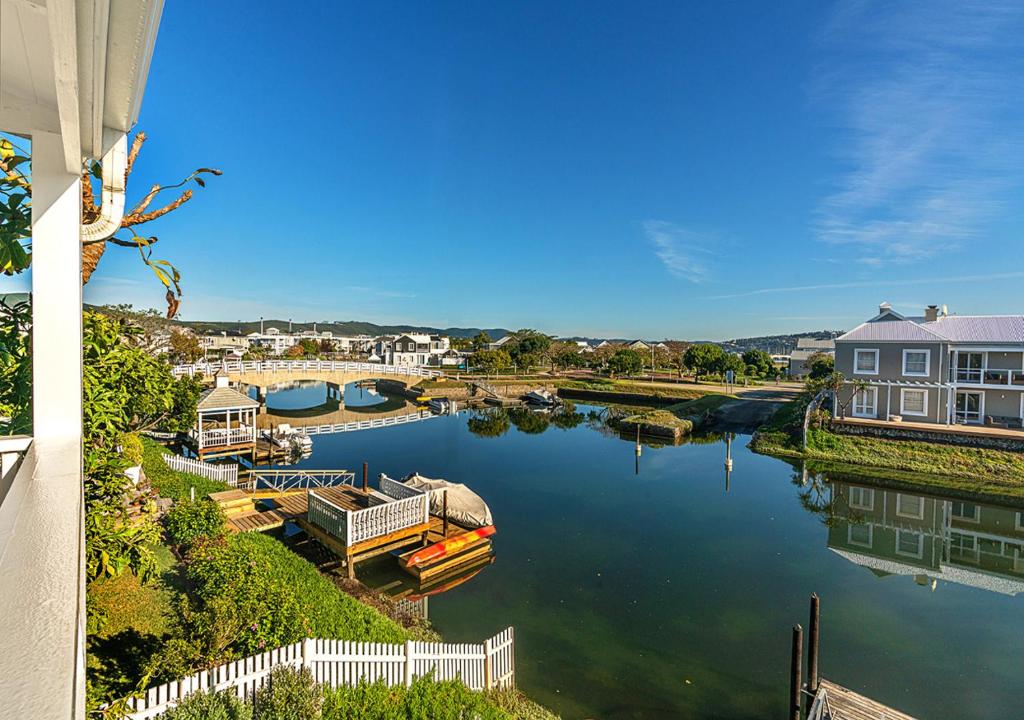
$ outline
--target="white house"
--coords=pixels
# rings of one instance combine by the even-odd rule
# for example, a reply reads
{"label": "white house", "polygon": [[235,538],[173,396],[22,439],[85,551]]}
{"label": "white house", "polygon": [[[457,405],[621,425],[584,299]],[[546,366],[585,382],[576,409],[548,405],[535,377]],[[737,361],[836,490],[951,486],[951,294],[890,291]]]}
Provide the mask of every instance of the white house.
{"label": "white house", "polygon": [[[160,0],[0,0],[0,130],[30,139],[32,188],[33,436],[1,438],[2,476],[0,499],[0,597],[5,629],[0,635],[0,716],[14,718],[61,718],[79,720],[85,717],[85,609],[82,443],[82,242],[107,239],[118,229],[124,213],[127,134],[138,118],[163,4]],[[82,226],[82,163],[103,159],[102,213],[94,223]]]}
{"label": "white house", "polygon": [[450,349],[450,339],[444,336],[413,333],[407,333],[388,340],[381,340],[377,353],[383,360],[385,364],[394,365],[413,365],[417,366],[440,365],[441,359]]}

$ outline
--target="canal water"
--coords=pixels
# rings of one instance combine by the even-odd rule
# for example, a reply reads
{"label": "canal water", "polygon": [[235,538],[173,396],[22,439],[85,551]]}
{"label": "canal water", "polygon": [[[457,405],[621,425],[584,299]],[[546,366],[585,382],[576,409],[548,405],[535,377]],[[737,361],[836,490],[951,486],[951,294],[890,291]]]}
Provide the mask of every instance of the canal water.
{"label": "canal water", "polygon": [[749,437],[737,436],[731,445],[733,471],[726,479],[724,438],[712,437],[679,446],[645,447],[637,467],[633,442],[621,439],[600,422],[601,408],[577,405],[575,414],[555,418],[504,414],[464,414],[390,428],[314,437],[314,452],[300,466],[357,468],[368,461],[372,477],[381,471],[397,478],[412,472],[468,484],[489,502],[497,526],[495,563],[451,591],[429,598],[429,617],[448,641],[477,642],[512,624],[516,629],[518,686],[566,718],[776,718],[785,717],[791,626],[806,621],[809,594],[822,597],[822,675],[921,718],[1020,717],[1024,675],[1024,551],[1024,508],[894,490],[869,477],[806,474],[789,463],[748,451]]}

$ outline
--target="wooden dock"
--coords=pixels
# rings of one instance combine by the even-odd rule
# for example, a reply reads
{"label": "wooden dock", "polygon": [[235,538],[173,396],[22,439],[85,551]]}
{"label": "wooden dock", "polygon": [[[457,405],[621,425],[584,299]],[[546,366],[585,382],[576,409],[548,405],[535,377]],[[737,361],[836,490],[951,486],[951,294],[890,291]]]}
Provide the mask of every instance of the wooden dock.
{"label": "wooden dock", "polygon": [[821,679],[818,691],[808,713],[808,720],[916,720],[913,717],[825,679]]}

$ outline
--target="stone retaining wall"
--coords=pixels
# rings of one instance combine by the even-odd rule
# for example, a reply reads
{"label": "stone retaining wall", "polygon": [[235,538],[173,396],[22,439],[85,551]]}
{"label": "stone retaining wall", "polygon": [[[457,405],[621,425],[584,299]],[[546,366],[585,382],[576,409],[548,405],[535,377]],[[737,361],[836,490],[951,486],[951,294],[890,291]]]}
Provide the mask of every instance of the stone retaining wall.
{"label": "stone retaining wall", "polygon": [[838,434],[873,437],[895,440],[921,441],[941,444],[1024,452],[1024,433],[1018,438],[928,431],[915,428],[904,428],[897,425],[883,426],[850,425],[839,422],[832,424],[832,431]]}

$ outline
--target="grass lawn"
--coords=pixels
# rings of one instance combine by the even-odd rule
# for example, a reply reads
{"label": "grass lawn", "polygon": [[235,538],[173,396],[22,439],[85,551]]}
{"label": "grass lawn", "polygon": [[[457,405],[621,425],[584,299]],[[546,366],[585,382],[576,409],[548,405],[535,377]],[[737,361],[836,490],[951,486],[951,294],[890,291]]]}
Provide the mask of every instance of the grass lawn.
{"label": "grass lawn", "polygon": [[675,431],[685,435],[692,431],[696,421],[713,412],[723,405],[734,400],[730,395],[706,395],[664,407],[647,410],[630,415],[619,421],[619,426],[626,429],[640,425],[642,432],[661,434],[657,430],[663,430],[670,434]]}
{"label": "grass lawn", "polygon": [[777,456],[801,458],[813,461],[825,470],[834,466],[836,470],[874,475],[882,471],[886,478],[918,486],[928,486],[961,492],[991,494],[1015,498],[1024,497],[1024,453],[906,440],[898,440],[837,434],[824,429],[811,429],[808,435],[808,447],[804,451],[800,446],[800,431],[803,419],[803,410],[798,400],[783,406],[767,425],[760,429],[751,445],[756,452]]}
{"label": "grass lawn", "polygon": [[171,470],[161,456],[167,454],[172,454],[168,449],[149,438],[142,436],[143,450],[143,469],[150,482],[160,495],[177,501],[189,499],[190,487],[195,487],[196,498],[204,497],[209,493],[230,489],[225,483],[209,479],[196,475]]}

